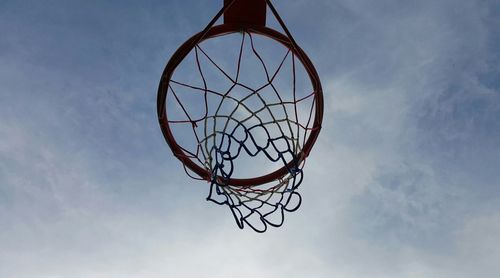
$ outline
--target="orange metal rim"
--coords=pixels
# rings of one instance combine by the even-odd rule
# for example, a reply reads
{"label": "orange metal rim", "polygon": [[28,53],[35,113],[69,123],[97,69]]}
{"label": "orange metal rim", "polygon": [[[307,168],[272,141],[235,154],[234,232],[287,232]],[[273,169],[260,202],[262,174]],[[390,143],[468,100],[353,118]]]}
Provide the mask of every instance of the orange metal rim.
{"label": "orange metal rim", "polygon": [[241,26],[230,24],[222,24],[211,28],[206,32],[201,32],[193,36],[178,48],[167,64],[162,74],[158,89],[157,102],[157,110],[160,127],[167,143],[175,156],[189,169],[205,180],[209,180],[213,177],[209,170],[201,167],[187,156],[176,141],[169,125],[165,103],[170,80],[175,69],[196,45],[201,42],[208,39],[219,36],[244,31],[249,32],[265,36],[278,42],[290,49],[303,65],[309,75],[315,94],[315,114],[312,129],[306,142],[298,156],[298,162],[291,161],[285,166],[275,171],[265,175],[253,178],[243,179],[232,178],[226,181],[225,184],[236,186],[252,186],[264,184],[277,180],[287,174],[293,165],[302,163],[309,154],[318,137],[321,127],[322,122],[324,105],[323,100],[323,93],[319,77],[314,66],[303,50],[297,46],[292,44],[288,37],[277,31],[267,27],[261,26],[246,26],[243,31]]}

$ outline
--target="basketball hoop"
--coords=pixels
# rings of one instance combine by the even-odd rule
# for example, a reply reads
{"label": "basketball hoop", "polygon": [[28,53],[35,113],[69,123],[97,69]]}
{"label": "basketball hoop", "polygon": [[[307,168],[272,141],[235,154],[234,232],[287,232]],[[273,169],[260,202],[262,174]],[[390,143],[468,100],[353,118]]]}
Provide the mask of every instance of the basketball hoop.
{"label": "basketball hoop", "polygon": [[[158,91],[158,116],[162,132],[175,157],[181,161],[188,175],[196,179],[204,180],[210,183],[210,191],[207,199],[218,204],[229,206],[239,227],[243,228],[245,223],[258,232],[265,232],[268,226],[282,226],[284,218],[284,211],[295,211],[301,205],[301,197],[297,190],[303,179],[303,166],[320,132],[323,113],[323,95],[319,77],[312,63],[302,49],[297,45],[269,0],[225,0],[222,8],[203,31],[188,39],[172,56],[162,75]],[[235,74],[230,73],[212,57],[202,44],[235,34],[241,34],[241,40]],[[256,37],[273,41],[286,49],[284,57],[279,59],[276,68],[272,70],[256,46]],[[260,66],[260,71],[265,80],[259,85],[247,84],[243,81],[241,69],[244,65],[243,53],[246,44],[250,50],[249,54]],[[253,177],[246,178],[234,177],[239,165],[252,169],[268,163],[281,166],[262,173],[249,172]],[[191,56],[194,69],[184,74],[190,80],[198,76],[198,84],[176,80],[173,75],[183,71],[183,67]],[[286,34],[281,33],[265,26],[267,5],[272,12]],[[278,90],[277,80],[288,63],[290,67],[289,86]],[[209,80],[215,74],[220,75],[229,85],[223,90],[213,89],[215,81]],[[304,69],[301,78],[308,80],[310,89],[301,90],[297,89],[298,68]],[[224,24],[214,25],[223,14]],[[218,46],[217,51],[224,49],[223,45]],[[207,74],[206,67],[213,69]]]}

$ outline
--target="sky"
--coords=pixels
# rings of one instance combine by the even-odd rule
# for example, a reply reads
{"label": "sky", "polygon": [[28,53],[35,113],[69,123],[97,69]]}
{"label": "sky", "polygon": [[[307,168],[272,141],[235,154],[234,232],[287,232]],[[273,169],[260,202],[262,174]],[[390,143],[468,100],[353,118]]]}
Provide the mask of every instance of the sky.
{"label": "sky", "polygon": [[219,277],[496,277],[500,271],[500,178],[498,174],[500,130],[500,4],[498,0],[397,1],[393,0],[273,1],[298,44],[307,52],[319,72],[324,89],[325,109],[322,132],[307,162],[300,191],[304,201],[299,211],[287,214],[284,225],[260,235],[249,229],[239,230],[228,209],[206,201],[209,184],[189,179],[163,139],[156,116],[156,93],[160,76],[169,58],[181,43],[204,27],[219,9],[222,1],[168,0],[77,1],[73,0],[22,1],[0,0],[0,277]]}

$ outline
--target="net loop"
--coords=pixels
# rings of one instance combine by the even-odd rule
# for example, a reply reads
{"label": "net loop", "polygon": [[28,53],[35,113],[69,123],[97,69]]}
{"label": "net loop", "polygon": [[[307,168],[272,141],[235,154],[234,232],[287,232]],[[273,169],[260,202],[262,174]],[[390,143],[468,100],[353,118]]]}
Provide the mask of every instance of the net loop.
{"label": "net loop", "polygon": [[[210,182],[212,186],[206,199],[220,205],[228,205],[239,227],[242,228],[247,225],[257,232],[266,232],[268,224],[277,228],[282,225],[284,220],[284,211],[292,212],[298,209],[302,200],[300,194],[296,191],[302,181],[303,172],[298,162],[299,160],[284,134],[273,139],[268,138],[266,146],[258,146],[251,133],[252,129],[256,127],[267,129],[266,125],[260,124],[244,129],[247,135],[243,141],[236,140],[230,131],[221,132],[223,138],[218,146],[214,146],[215,154],[215,162],[211,169],[212,177]],[[271,161],[282,161],[287,168],[289,173],[270,184],[258,186],[235,187],[228,184],[234,169],[234,160],[238,158],[242,151],[253,158],[263,152]],[[284,139],[287,144],[286,150],[279,150],[273,140]],[[285,152],[293,157],[293,162],[290,167],[284,157]],[[238,153],[231,153],[228,149],[233,144],[238,144]],[[279,154],[276,158],[272,157],[270,149]],[[257,152],[252,152],[248,144],[253,144]],[[293,196],[298,198],[297,202],[291,206]],[[255,224],[260,221],[260,225]]]}

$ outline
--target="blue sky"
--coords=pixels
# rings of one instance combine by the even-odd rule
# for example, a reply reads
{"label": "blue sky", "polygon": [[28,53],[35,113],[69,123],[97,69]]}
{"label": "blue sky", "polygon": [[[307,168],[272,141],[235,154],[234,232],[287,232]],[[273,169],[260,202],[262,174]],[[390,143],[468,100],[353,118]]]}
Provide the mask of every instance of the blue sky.
{"label": "blue sky", "polygon": [[0,277],[191,277],[208,274],[214,277],[400,277],[496,277],[500,271],[500,178],[498,174],[500,130],[500,4],[497,0],[384,1],[274,1],[277,8],[300,45],[315,64],[322,80],[326,102],[322,134],[306,165],[304,181],[300,190],[304,200],[300,211],[288,214],[283,227],[260,234],[237,228],[228,210],[205,201],[209,185],[188,179],[161,136],[156,117],[156,91],[160,75],[171,54],[184,40],[203,28],[218,10],[221,1],[0,1]]}

